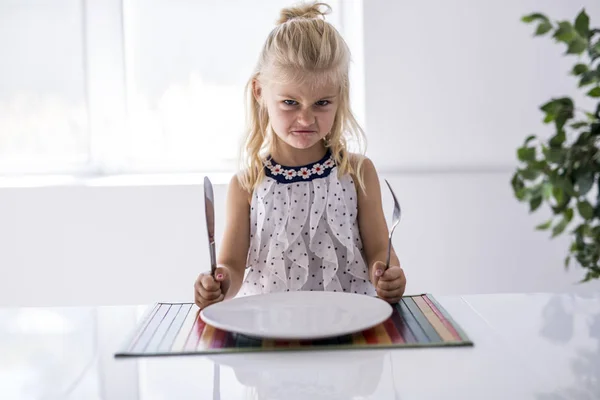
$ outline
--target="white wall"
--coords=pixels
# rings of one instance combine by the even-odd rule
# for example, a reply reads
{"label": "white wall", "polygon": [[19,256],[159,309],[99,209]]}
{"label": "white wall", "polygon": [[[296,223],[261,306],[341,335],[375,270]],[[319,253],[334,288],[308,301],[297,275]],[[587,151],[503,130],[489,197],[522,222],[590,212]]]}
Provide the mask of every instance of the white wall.
{"label": "white wall", "polygon": [[515,150],[529,134],[546,132],[538,107],[552,97],[576,93],[577,81],[568,75],[576,61],[575,57],[563,57],[566,47],[556,44],[548,37],[532,38],[535,26],[520,22],[521,17],[532,12],[544,12],[553,20],[573,20],[581,8],[585,6],[593,25],[600,25],[600,3],[596,0],[516,0],[494,1],[466,0],[431,0],[411,1],[365,0],[364,45],[366,81],[366,122],[369,132],[371,153],[385,170],[402,170],[494,169],[513,168],[515,160]]}
{"label": "white wall", "polygon": [[[535,223],[544,220],[542,215],[528,216],[526,204],[518,204],[512,193],[509,182],[516,165],[515,150],[531,132],[547,136],[551,127],[543,124],[539,106],[553,97],[572,95],[579,106],[591,109],[577,92],[577,80],[568,74],[576,61],[574,56],[564,57],[565,44],[557,45],[549,37],[533,38],[535,26],[521,23],[521,16],[540,11],[553,20],[573,20],[582,8],[586,9],[593,26],[600,24],[600,2],[593,0],[511,0],[499,2],[471,0],[440,0],[406,1],[366,0],[364,10],[364,40],[366,104],[366,122],[370,142],[369,154],[378,164],[380,171],[394,173],[401,178],[396,182],[403,197],[420,196],[421,201],[407,215],[423,222],[410,231],[428,231],[426,240],[406,235],[399,244],[408,269],[417,268],[413,282],[417,286],[452,292],[524,290],[563,290],[569,288],[574,275],[566,275],[561,268],[568,240],[549,241],[546,234],[532,231]],[[414,248],[422,249],[422,241],[428,241],[431,250],[418,255]],[[597,290],[600,284],[595,282],[584,289]],[[441,221],[447,221],[451,227],[440,227]]]}
{"label": "white wall", "polygon": [[[546,234],[533,231],[534,225],[543,219],[543,215],[529,216],[525,205],[514,200],[509,184],[516,146],[532,131],[542,132],[537,106],[550,97],[572,91],[575,82],[565,74],[571,64],[560,57],[562,50],[547,39],[531,39],[531,28],[518,22],[520,16],[531,11],[545,11],[554,19],[570,18],[585,4],[594,21],[600,21],[600,4],[594,0],[512,1],[498,2],[428,0],[419,2],[366,0],[364,27],[366,118],[369,141],[369,155],[394,187],[403,206],[403,219],[394,239],[409,280],[407,291],[446,294],[519,291],[559,291],[572,289],[581,275],[580,271],[565,272],[562,266],[568,239],[548,240]],[[208,261],[200,176],[196,181],[178,184],[122,185],[54,185],[46,187],[0,187],[0,305],[106,304],[144,303],[162,300],[190,300],[193,280]],[[217,232],[222,233],[224,185],[216,184]],[[386,215],[391,216],[390,195],[384,191]],[[579,288],[598,291],[599,282]]]}
{"label": "white wall", "polygon": [[[190,300],[192,284],[197,273],[206,269],[208,260],[201,185],[105,187],[68,186],[38,188],[0,189],[0,267],[0,305],[99,304],[145,303],[160,300]],[[506,173],[452,174],[429,174],[383,175],[395,188],[403,207],[403,219],[397,230],[394,241],[409,279],[407,291],[445,294],[524,291],[569,290],[580,276],[576,273],[566,274],[562,266],[566,242],[563,238],[550,243],[547,236],[533,231],[533,225],[543,217],[528,218],[524,209],[512,199],[508,183],[509,177]],[[223,232],[225,185],[215,185],[217,233]],[[388,192],[384,192],[386,215],[391,216],[391,199]],[[600,288],[598,284],[582,287],[588,290]]]}

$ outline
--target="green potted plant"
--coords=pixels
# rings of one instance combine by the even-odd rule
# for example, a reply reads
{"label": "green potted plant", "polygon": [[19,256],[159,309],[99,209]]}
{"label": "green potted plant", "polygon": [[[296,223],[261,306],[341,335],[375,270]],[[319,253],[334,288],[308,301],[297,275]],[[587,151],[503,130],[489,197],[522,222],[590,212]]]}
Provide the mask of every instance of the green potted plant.
{"label": "green potted plant", "polygon": [[586,110],[578,107],[571,97],[555,97],[540,106],[546,124],[552,124],[552,134],[544,140],[536,135],[528,136],[517,150],[519,165],[512,177],[511,183],[515,197],[529,205],[529,212],[533,213],[546,203],[553,214],[549,220],[537,226],[536,229],[550,231],[553,238],[567,232],[572,238],[570,246],[566,251],[565,265],[567,269],[572,258],[585,270],[584,282],[600,278],[600,99],[600,29],[590,27],[590,20],[584,9],[579,12],[574,21],[553,21],[541,13],[535,13],[522,17],[523,22],[537,25],[534,36],[549,35],[555,42],[566,46],[565,55],[574,57],[574,65],[570,72],[574,77],[578,87],[594,107]]}

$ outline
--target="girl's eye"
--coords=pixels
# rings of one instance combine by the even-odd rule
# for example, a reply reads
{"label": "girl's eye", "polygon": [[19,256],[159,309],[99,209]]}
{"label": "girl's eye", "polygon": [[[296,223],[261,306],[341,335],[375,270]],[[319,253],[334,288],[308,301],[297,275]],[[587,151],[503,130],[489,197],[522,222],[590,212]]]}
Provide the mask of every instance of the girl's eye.
{"label": "girl's eye", "polygon": [[283,103],[290,106],[293,106],[299,104],[296,101],[292,100],[284,100]]}
{"label": "girl's eye", "polygon": [[327,100],[321,100],[315,103],[315,104],[319,106],[326,106],[330,104],[331,103]]}

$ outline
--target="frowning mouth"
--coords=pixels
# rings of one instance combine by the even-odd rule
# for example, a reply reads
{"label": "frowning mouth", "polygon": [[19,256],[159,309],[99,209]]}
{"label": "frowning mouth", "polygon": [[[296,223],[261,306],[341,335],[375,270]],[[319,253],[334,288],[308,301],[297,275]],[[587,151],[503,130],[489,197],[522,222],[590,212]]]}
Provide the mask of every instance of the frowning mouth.
{"label": "frowning mouth", "polygon": [[315,132],[317,131],[309,130],[294,130],[290,132],[295,135],[309,135],[317,133]]}

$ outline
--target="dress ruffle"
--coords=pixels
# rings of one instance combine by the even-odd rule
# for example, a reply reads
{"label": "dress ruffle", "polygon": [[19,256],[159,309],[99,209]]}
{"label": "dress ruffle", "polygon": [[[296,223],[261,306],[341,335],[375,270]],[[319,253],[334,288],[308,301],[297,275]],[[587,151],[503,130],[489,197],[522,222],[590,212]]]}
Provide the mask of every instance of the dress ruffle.
{"label": "dress ruffle", "polygon": [[328,174],[314,174],[301,180],[280,180],[268,174],[254,193],[251,203],[251,237],[247,263],[248,269],[240,295],[248,295],[272,292],[310,290],[342,291],[373,295],[375,291],[368,277],[368,271],[363,254],[357,219],[357,193],[352,177],[348,175],[338,178],[336,165],[328,167]]}

